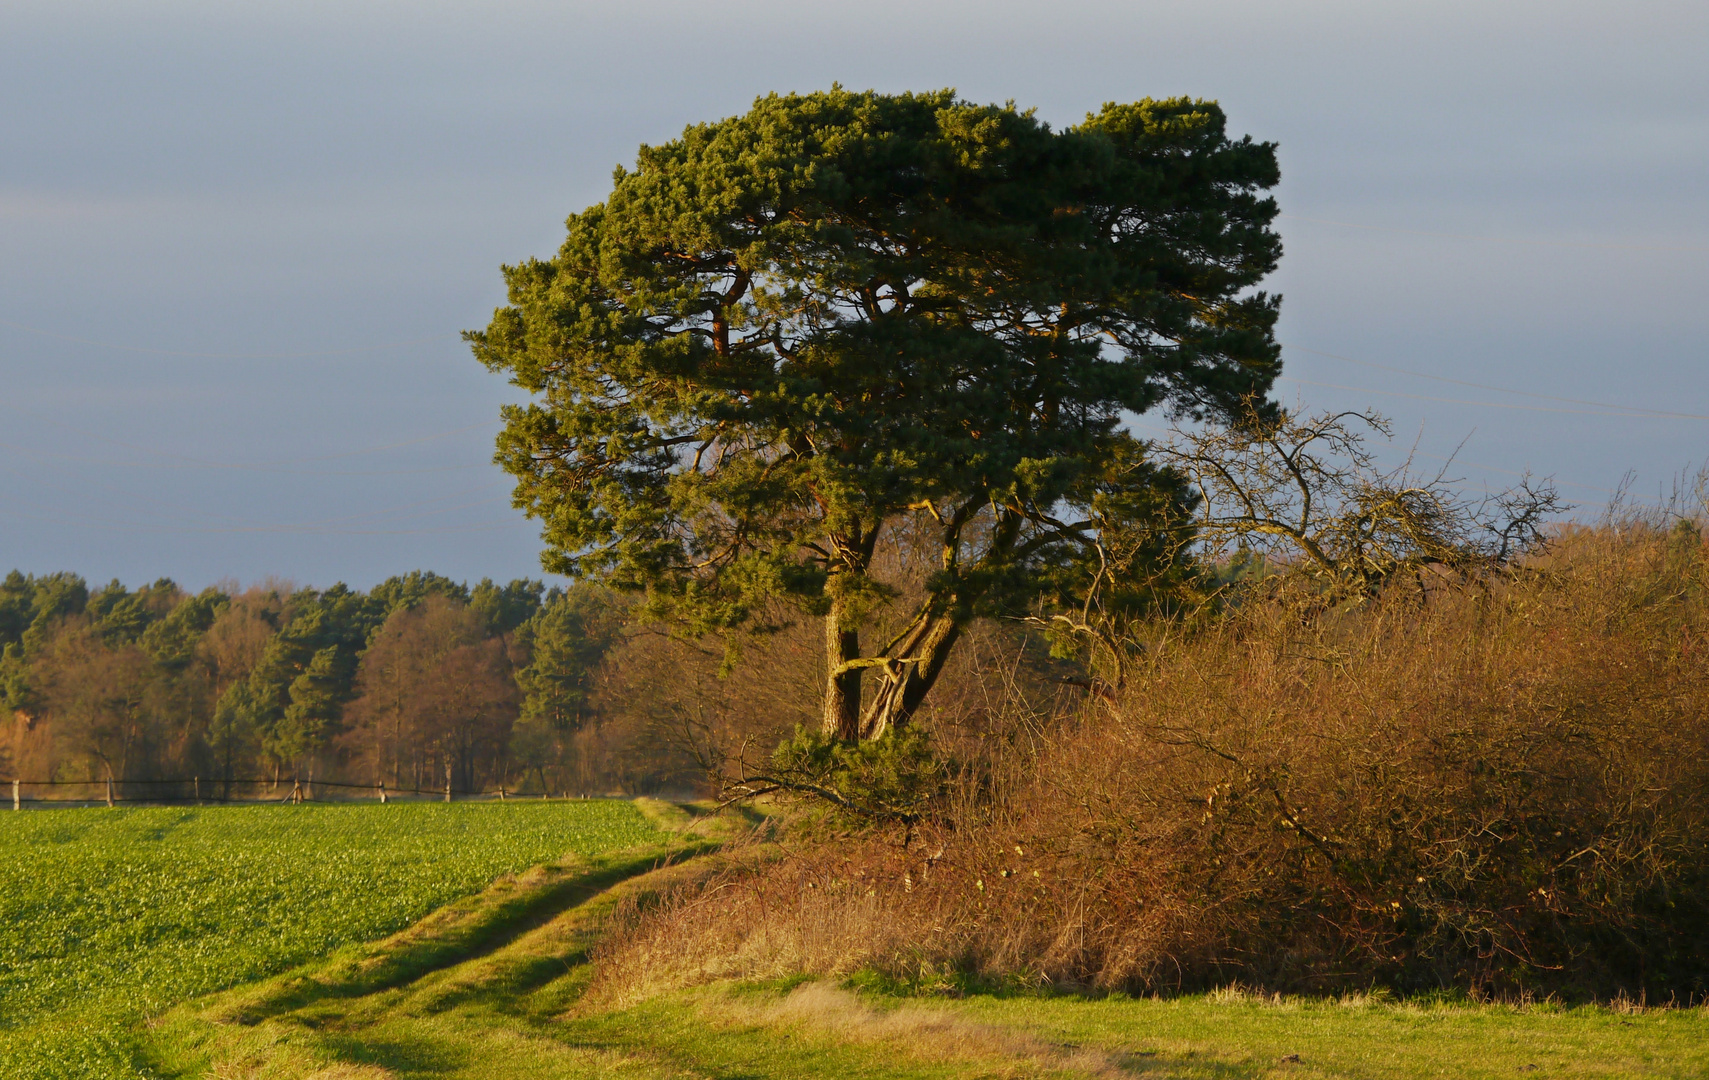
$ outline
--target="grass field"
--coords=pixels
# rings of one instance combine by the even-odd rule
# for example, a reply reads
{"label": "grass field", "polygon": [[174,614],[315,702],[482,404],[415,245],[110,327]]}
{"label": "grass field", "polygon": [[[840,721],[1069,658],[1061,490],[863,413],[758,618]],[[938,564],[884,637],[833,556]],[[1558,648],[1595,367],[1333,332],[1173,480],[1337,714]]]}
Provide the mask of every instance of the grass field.
{"label": "grass field", "polygon": [[153,1026],[146,1049],[150,1070],[164,1077],[260,1080],[508,1080],[597,1077],[643,1080],[777,1080],[828,1077],[897,1080],[1050,1077],[1246,1080],[1253,1078],[1397,1080],[1431,1077],[1506,1080],[1516,1077],[1679,1078],[1709,1076],[1709,1011],[1398,1002],[1374,999],[1267,999],[1234,992],[1163,1000],[1061,996],[908,997],[828,981],[761,985],[726,983],[664,993],[622,1009],[591,1003],[587,957],[602,916],[629,894],[660,889],[696,869],[691,863],[653,871],[645,860],[615,854],[501,883],[386,941],[351,948],[291,973],[178,1007]]}
{"label": "grass field", "polygon": [[1169,999],[1027,995],[912,996],[886,992],[881,981],[718,984],[666,991],[620,1008],[591,994],[590,954],[609,911],[716,867],[710,841],[652,827],[689,825],[688,815],[663,805],[547,804],[57,812],[19,815],[0,832],[3,853],[30,870],[0,905],[0,1002],[7,1028],[0,1077],[145,1077],[178,1080],[508,1080],[590,1077],[717,1080],[1137,1077],[1182,1080],[1578,1077],[1647,1079],[1709,1076],[1709,1011],[1277,998],[1234,992]]}
{"label": "grass field", "polygon": [[0,814],[0,858],[6,887],[0,893],[0,1075],[8,1079],[132,1076],[131,1037],[141,1018],[187,997],[256,980],[345,946],[395,932],[455,898],[479,891],[495,878],[571,853],[589,854],[659,841],[662,836],[630,802],[483,803],[58,810]]}

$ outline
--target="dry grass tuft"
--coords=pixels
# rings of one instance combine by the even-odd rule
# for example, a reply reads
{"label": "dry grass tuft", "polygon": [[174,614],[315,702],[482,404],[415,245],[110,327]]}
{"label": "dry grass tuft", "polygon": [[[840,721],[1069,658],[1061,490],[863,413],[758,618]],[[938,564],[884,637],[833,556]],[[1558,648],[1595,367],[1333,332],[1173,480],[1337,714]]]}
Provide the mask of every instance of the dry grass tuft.
{"label": "dry grass tuft", "polygon": [[1237,981],[1224,986],[1215,988],[1207,993],[1207,1000],[1217,1004],[1237,1004],[1275,1006],[1280,1006],[1285,1003],[1282,993],[1245,985]]}
{"label": "dry grass tuft", "polygon": [[630,901],[616,912],[596,953],[596,979],[582,1000],[584,1008],[622,1008],[666,989],[727,979],[771,979],[803,973],[834,977],[845,976],[869,964],[875,951],[899,950],[912,927],[896,923],[891,907],[857,877],[847,880],[807,870],[813,851],[788,861],[789,870],[765,866],[775,851],[726,852],[731,867],[713,877],[688,884],[655,901]]}
{"label": "dry grass tuft", "polygon": [[912,1005],[883,1010],[873,1008],[853,992],[822,982],[805,983],[781,998],[761,1003],[732,997],[720,998],[715,1010],[730,1020],[805,1029],[846,1042],[885,1048],[918,1060],[941,1062],[995,1061],[1019,1069],[1019,1075],[1037,1075],[1037,1070],[1058,1070],[1091,1077],[1113,1078],[1130,1076],[1120,1056],[1082,1046],[1053,1044],[1019,1031],[977,1023],[942,1010]]}

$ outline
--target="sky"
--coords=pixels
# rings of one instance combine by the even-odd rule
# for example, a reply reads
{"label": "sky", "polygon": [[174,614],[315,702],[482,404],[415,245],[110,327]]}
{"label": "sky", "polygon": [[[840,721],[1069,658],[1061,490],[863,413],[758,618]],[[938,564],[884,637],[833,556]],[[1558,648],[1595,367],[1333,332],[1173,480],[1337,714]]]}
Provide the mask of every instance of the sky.
{"label": "sky", "polygon": [[1013,101],[1065,126],[1107,101],[1185,95],[1221,101],[1234,133],[1279,143],[1284,260],[1267,287],[1282,294],[1283,400],[1302,410],[1376,408],[1393,422],[1384,460],[1440,468],[1473,492],[1503,488],[1527,471],[1554,478],[1580,517],[1596,517],[1617,489],[1651,501],[1709,456],[1709,4],[1689,3],[1080,2],[656,3],[379,3],[8,0],[0,6],[0,567],[142,583],[166,575],[189,588],[270,578],[362,587],[417,567],[462,579],[540,577],[538,527],[509,505],[510,484],[491,460],[499,407],[518,393],[472,360],[457,333],[484,326],[504,297],[499,266],[555,251],[566,216],[606,197],[613,167],[692,123],[738,114],[767,91],[955,89],[972,101]]}

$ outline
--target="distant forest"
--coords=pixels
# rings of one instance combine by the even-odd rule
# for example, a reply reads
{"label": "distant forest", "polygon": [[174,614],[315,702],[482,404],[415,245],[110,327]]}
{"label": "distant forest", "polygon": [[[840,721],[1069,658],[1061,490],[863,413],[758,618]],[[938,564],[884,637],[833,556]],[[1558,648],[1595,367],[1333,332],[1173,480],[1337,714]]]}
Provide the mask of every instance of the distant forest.
{"label": "distant forest", "polygon": [[625,601],[589,586],[547,590],[538,580],[466,585],[420,570],[390,579],[364,593],[341,584],[322,590],[274,583],[186,592],[167,578],[131,591],[117,581],[94,591],[75,573],[29,576],[13,570],[0,585],[0,696],[11,731],[0,739],[0,775],[32,782],[115,782],[126,798],[163,795],[162,781],[194,780],[203,797],[250,796],[317,781],[419,789],[570,794],[686,787],[698,781],[690,762],[657,737],[655,719],[612,684],[609,661],[624,639]]}

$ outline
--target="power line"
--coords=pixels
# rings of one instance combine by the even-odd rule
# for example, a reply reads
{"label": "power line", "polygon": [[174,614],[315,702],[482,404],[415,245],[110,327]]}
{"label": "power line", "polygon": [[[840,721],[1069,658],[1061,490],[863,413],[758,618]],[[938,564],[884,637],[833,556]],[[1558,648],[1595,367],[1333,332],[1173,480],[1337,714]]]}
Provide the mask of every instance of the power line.
{"label": "power line", "polygon": [[431,342],[447,340],[446,335],[440,334],[404,341],[340,350],[285,353],[224,353],[172,350],[120,344],[61,334],[1,319],[0,326],[51,339],[109,349],[151,355],[206,359],[267,360],[329,358],[400,349]]}
{"label": "power line", "polygon": [[254,463],[240,463],[218,462],[132,446],[99,436],[89,435],[95,439],[123,449],[207,468],[266,471],[281,466],[337,460],[421,445],[467,431],[489,427],[488,421],[467,425],[404,441],[331,454]]}
{"label": "power line", "polygon": [[[466,432],[489,427],[491,421],[483,421],[397,442],[329,454],[258,462],[239,462],[217,461],[166,452],[122,442],[78,428],[69,429],[81,437],[136,454],[142,454],[181,463],[183,467],[192,467],[248,471],[287,471],[280,467],[338,460],[418,446]],[[11,449],[81,461],[90,464],[113,464],[49,451],[32,450],[9,445]],[[0,401],[0,405],[17,415],[35,419],[30,413],[8,402]],[[173,466],[152,462],[124,462],[116,463],[142,467],[168,468]]]}
{"label": "power line", "polygon": [[[368,470],[312,470],[256,465],[206,463],[198,461],[186,462],[170,461],[166,462],[95,458],[39,449],[0,441],[0,447],[37,459],[50,459],[66,463],[99,466],[105,468],[131,468],[172,470],[215,469],[233,469],[285,475],[323,477],[358,477],[419,475],[492,468],[491,462],[484,462],[406,469]],[[137,453],[156,453],[138,448]]]}
{"label": "power line", "polygon": [[[1287,381],[1307,385],[1435,402],[1478,406],[1512,410],[1559,414],[1651,419],[1662,418],[1655,412],[1641,412],[1633,411],[1617,412],[1582,409],[1565,409],[1413,394],[1399,391],[1385,390],[1312,380],[1289,376],[1278,376],[1278,381]],[[1709,420],[1709,415],[1681,414],[1670,414],[1674,418]]]}
{"label": "power line", "polygon": [[260,534],[265,533],[319,536],[402,536],[489,532],[515,529],[520,522],[491,523],[411,529],[341,529],[287,525],[276,526],[178,527],[108,521],[92,518],[73,518],[11,510],[12,517],[80,528],[92,528],[129,534],[148,533],[176,535]]}
{"label": "power line", "polygon": [[[479,493],[483,489],[469,489],[386,508],[345,516],[299,522],[257,524],[227,517],[223,523],[216,518],[201,525],[187,525],[175,522],[167,525],[122,525],[91,518],[85,522],[104,526],[173,531],[221,533],[264,532],[293,533],[345,532],[330,527],[373,521],[377,524],[389,518],[394,521],[433,516],[509,502],[508,496],[490,497],[461,502],[452,502]],[[185,513],[206,517],[198,512],[185,509]],[[446,526],[445,529],[463,529],[469,526]],[[39,515],[20,515],[34,516],[41,520],[53,520]],[[18,475],[10,470],[0,469],[12,475]],[[143,514],[151,513],[144,507]]]}
{"label": "power line", "polygon": [[349,523],[378,518],[400,517],[404,518],[427,517],[451,512],[509,502],[508,496],[490,497],[448,506],[438,505],[448,500],[476,493],[476,489],[380,510],[342,517],[290,524],[281,528],[308,530],[325,526]]}
{"label": "power line", "polygon": [[[1534,476],[1532,472],[1514,470],[1471,461],[1458,457],[1448,457],[1414,449],[1411,453],[1417,456],[1425,457],[1449,464],[1462,464],[1469,467],[1485,471],[1523,478]],[[1561,480],[1551,476],[1545,478],[1549,483],[1595,491],[1610,495],[1620,494],[1618,490],[1576,482]]]}
{"label": "power line", "polygon": [[1415,377],[1542,400],[1593,406],[1599,409],[1619,410],[1625,413],[1640,413],[1660,418],[1709,419],[1709,415],[1687,413],[1615,404],[1518,390],[1425,373],[1375,362],[1283,343],[1283,348]]}
{"label": "power line", "polygon": [[1709,253],[1709,247],[1694,245],[1651,245],[1611,242],[1581,241],[1565,241],[1455,233],[1363,224],[1279,212],[1278,217],[1291,220],[1362,230],[1440,238],[1523,245],[1585,249],[1659,252]]}

